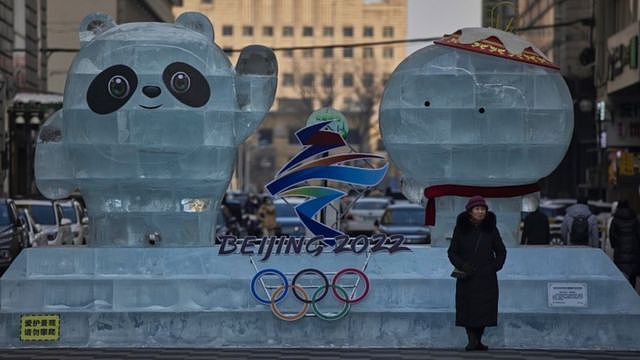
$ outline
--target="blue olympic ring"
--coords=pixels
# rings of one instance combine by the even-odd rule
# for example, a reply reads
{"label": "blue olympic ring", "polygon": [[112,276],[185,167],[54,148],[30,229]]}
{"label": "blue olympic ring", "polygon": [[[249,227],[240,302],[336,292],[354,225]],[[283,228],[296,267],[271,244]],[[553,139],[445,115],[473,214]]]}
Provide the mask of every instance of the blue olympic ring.
{"label": "blue olympic ring", "polygon": [[281,271],[274,269],[264,269],[255,274],[251,282],[251,291],[253,295],[259,302],[263,304],[268,305],[272,302],[270,299],[265,300],[258,295],[255,288],[257,282],[263,275],[268,274],[272,274],[277,275],[283,279],[284,285],[284,291],[273,301],[278,302],[285,298],[288,292],[289,287],[288,281],[285,275]]}

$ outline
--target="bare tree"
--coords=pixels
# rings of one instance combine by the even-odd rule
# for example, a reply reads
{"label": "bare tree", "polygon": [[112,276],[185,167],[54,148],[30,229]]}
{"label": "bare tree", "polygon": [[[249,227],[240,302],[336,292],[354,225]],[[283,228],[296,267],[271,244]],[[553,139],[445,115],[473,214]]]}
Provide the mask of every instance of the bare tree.
{"label": "bare tree", "polygon": [[357,145],[360,151],[369,151],[369,132],[374,123],[373,118],[381,98],[384,87],[383,75],[374,59],[347,67],[344,61],[335,60],[323,61],[316,61],[312,67],[313,71],[305,72],[303,66],[294,65],[297,90],[302,104],[304,104],[309,113],[321,107],[334,107],[342,111],[349,121],[350,128],[357,133],[357,138],[352,140],[351,145]]}

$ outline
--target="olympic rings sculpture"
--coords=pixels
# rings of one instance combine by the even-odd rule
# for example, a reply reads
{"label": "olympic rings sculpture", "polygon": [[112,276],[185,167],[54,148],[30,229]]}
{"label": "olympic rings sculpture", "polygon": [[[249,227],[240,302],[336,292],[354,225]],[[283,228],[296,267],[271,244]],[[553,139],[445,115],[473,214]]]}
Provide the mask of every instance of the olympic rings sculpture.
{"label": "olympic rings sculpture", "polygon": [[[273,314],[278,318],[285,321],[295,321],[300,319],[306,315],[310,304],[313,312],[318,318],[329,321],[337,320],[342,318],[347,315],[350,310],[352,304],[356,304],[362,301],[368,294],[370,287],[370,283],[368,278],[364,272],[355,268],[346,268],[341,270],[335,274],[330,282],[325,274],[318,269],[308,268],[299,271],[294,277],[290,285],[286,275],[277,269],[269,268],[258,271],[251,281],[251,290],[252,294],[257,301],[266,305],[270,305]],[[338,285],[338,279],[346,274],[355,274],[364,282],[364,289],[362,294],[353,299],[349,297],[346,290],[342,286]],[[265,299],[259,296],[256,290],[256,286],[259,280],[266,275],[275,275],[281,278],[283,283],[275,289],[270,299]],[[291,289],[295,297],[303,303],[301,310],[294,314],[290,315],[285,314],[278,308],[277,304],[287,296],[289,289]],[[322,312],[318,307],[317,303],[323,299],[329,292],[330,287],[333,295],[339,302],[343,303],[342,309],[336,314],[327,314]],[[321,278],[324,284],[318,287],[310,297],[304,288],[297,284],[302,276],[308,274],[314,274]]]}

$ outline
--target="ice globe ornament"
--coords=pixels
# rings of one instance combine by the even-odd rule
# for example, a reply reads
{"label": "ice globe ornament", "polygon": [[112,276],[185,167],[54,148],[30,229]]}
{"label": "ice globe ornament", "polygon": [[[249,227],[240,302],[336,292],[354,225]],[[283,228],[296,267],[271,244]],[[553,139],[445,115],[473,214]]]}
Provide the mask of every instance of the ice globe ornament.
{"label": "ice globe ornament", "polygon": [[173,23],[130,23],[117,25],[108,14],[88,15],[80,25],[80,49],[69,69],[64,95],[64,106],[44,124],[38,138],[35,163],[36,183],[43,195],[53,199],[64,198],[78,188],[86,202],[91,221],[90,246],[204,246],[213,244],[216,214],[222,197],[227,188],[234,166],[236,148],[260,124],[273,101],[276,87],[277,61],[269,48],[254,45],[244,48],[234,69],[223,51],[215,44],[213,27],[207,17],[198,13],[183,13]]}
{"label": "ice globe ornament", "polygon": [[[521,202],[520,196],[537,191],[536,182],[553,171],[561,161],[569,145],[573,130],[573,108],[570,93],[558,69],[534,46],[518,36],[495,29],[479,28],[465,28],[443,38],[409,56],[393,72],[385,88],[381,104],[380,123],[382,139],[391,158],[408,180],[423,187],[427,193],[428,223],[436,223],[435,232],[443,234],[451,231],[456,213],[464,208],[465,197],[478,194],[493,198],[493,210],[509,218],[511,212],[520,212]],[[518,224],[503,225],[509,233]],[[517,205],[499,200],[504,198],[512,199]]]}

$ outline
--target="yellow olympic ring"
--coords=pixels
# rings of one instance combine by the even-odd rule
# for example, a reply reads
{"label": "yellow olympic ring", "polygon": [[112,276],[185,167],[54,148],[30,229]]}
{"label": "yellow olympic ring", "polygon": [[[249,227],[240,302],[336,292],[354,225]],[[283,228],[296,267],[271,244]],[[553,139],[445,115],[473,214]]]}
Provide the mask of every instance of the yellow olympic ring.
{"label": "yellow olympic ring", "polygon": [[[271,308],[274,315],[278,318],[285,321],[295,321],[300,319],[306,315],[308,309],[309,303],[305,301],[302,303],[304,304],[302,310],[296,314],[292,315],[287,315],[283,314],[277,306],[274,300],[277,299],[279,294],[283,291],[285,287],[284,285],[281,285],[276,289],[271,297]],[[308,295],[304,289],[301,286],[294,284],[287,286],[299,294],[302,294],[303,299],[309,301]]]}

